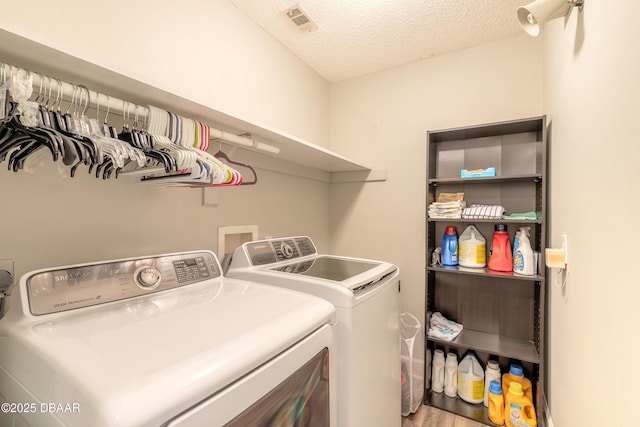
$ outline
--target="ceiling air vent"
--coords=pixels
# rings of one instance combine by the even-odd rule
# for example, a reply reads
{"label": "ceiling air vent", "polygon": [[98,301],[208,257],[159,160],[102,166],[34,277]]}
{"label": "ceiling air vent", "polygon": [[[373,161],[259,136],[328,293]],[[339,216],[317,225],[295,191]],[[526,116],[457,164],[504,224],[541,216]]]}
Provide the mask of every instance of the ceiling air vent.
{"label": "ceiling air vent", "polygon": [[287,17],[302,31],[308,32],[314,30],[318,28],[316,24],[312,21],[297,3],[296,5],[289,8],[286,12]]}

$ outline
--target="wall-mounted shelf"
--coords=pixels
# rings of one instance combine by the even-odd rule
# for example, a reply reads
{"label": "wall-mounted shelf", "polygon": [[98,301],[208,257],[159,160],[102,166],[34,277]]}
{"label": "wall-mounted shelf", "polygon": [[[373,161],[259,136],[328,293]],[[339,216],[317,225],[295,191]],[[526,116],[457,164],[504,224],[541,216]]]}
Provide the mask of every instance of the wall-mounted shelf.
{"label": "wall-mounted shelf", "polygon": [[430,337],[430,340],[437,343],[442,346],[447,345],[453,347],[465,349],[473,349],[479,352],[486,352],[496,356],[504,356],[524,361],[535,363],[539,363],[540,359],[534,341],[512,338],[468,329],[464,329],[453,341],[445,341]]}
{"label": "wall-mounted shelf", "polygon": [[494,224],[498,223],[515,224],[542,224],[543,221],[540,219],[501,219],[500,220],[494,219],[474,219],[466,218],[468,219],[459,218],[454,219],[444,218],[428,218],[428,222],[441,222],[462,224],[481,223],[490,223]]}
{"label": "wall-mounted shelf", "polygon": [[25,34],[0,21],[0,53],[0,61],[35,72],[86,86],[96,91],[141,105],[153,105],[193,119],[208,123],[220,129],[238,134],[250,134],[253,139],[272,144],[280,149],[280,154],[258,153],[251,148],[242,147],[240,159],[251,158],[256,167],[331,183],[361,181],[378,181],[386,179],[386,171],[375,170],[322,147],[270,127],[220,111],[205,101],[184,97],[170,89],[136,76],[132,76],[111,67],[100,65],[98,60],[74,54],[67,48],[52,45],[33,35]]}
{"label": "wall-mounted shelf", "polygon": [[476,275],[486,277],[527,281],[545,281],[544,277],[540,275],[527,276],[523,275],[519,275],[512,272],[503,272],[491,270],[485,267],[483,268],[470,268],[459,266],[435,266],[429,265],[427,267],[427,271],[455,274],[470,275]]}
{"label": "wall-mounted shelf", "polygon": [[515,182],[536,182],[541,180],[542,176],[539,174],[526,174],[524,175],[518,175],[503,177],[503,176],[468,178],[455,178],[433,179],[429,179],[428,182],[430,185],[445,184],[479,185],[484,184],[512,183]]}

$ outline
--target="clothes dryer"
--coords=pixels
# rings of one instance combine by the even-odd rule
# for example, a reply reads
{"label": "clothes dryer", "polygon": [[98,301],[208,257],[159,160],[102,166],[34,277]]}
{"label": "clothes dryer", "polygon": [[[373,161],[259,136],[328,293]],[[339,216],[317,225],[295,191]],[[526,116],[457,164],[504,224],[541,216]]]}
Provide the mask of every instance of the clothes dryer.
{"label": "clothes dryer", "polygon": [[225,275],[298,291],[323,298],[335,305],[337,318],[338,374],[338,425],[345,427],[386,427],[399,426],[401,422],[399,269],[395,265],[385,262],[349,257],[318,254],[316,247],[309,237],[300,236],[245,243],[235,250]]}

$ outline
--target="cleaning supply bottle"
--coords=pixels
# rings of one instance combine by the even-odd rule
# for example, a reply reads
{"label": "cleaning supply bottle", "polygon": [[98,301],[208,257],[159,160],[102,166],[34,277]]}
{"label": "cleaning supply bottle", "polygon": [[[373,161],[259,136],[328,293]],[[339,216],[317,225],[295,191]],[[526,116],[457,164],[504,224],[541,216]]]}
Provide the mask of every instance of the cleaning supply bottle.
{"label": "cleaning supply bottle", "polygon": [[488,412],[489,420],[493,423],[500,426],[504,425],[505,421],[504,404],[504,398],[501,387],[500,382],[495,380],[490,382],[488,397]]}
{"label": "cleaning supply bottle", "polygon": [[488,407],[489,391],[490,383],[493,381],[501,382],[501,374],[499,365],[497,361],[493,360],[488,360],[485,370],[485,381],[484,398],[483,402],[485,407]]}
{"label": "cleaning supply bottle", "polygon": [[494,231],[490,257],[488,263],[488,268],[496,271],[511,272],[513,268],[512,259],[512,255],[508,233],[506,224],[496,224],[494,227]]}
{"label": "cleaning supply bottle", "polygon": [[437,349],[434,352],[432,370],[432,384],[431,388],[433,392],[442,393],[444,390],[444,382],[445,374],[444,370],[445,362],[443,350]]}
{"label": "cleaning supply bottle", "polygon": [[441,261],[442,265],[453,266],[458,265],[458,242],[457,231],[455,226],[447,226],[444,233],[442,241],[442,259]]}
{"label": "cleaning supply bottle", "polygon": [[532,401],[533,401],[532,386],[531,381],[524,376],[523,368],[519,365],[514,363],[510,365],[509,372],[505,373],[502,377],[502,382],[503,394],[506,396],[509,387],[512,382],[516,382],[521,384],[523,392],[524,392],[526,397]]}
{"label": "cleaning supply bottle", "polygon": [[450,397],[456,397],[457,393],[457,375],[458,363],[456,354],[451,352],[447,354],[445,365],[445,369],[444,390],[445,394]]}
{"label": "cleaning supply bottle", "polygon": [[507,427],[537,427],[537,418],[532,400],[525,396],[520,383],[514,381],[510,383],[508,391],[505,397],[505,404],[504,413],[505,423]]}
{"label": "cleaning supply bottle", "polygon": [[473,224],[469,224],[459,238],[459,265],[464,267],[481,268],[486,266],[486,240]]}
{"label": "cleaning supply bottle", "polygon": [[470,403],[482,403],[484,394],[484,372],[473,351],[469,351],[460,363],[458,367],[458,396],[462,399]]}
{"label": "cleaning supply bottle", "polygon": [[529,238],[529,227],[522,227],[518,246],[514,253],[513,262],[513,272],[517,274],[530,276],[535,274],[534,263],[534,257]]}
{"label": "cleaning supply bottle", "polygon": [[512,255],[515,256],[515,252],[517,249],[518,248],[521,234],[522,227],[520,229],[516,231],[514,238],[512,250]]}

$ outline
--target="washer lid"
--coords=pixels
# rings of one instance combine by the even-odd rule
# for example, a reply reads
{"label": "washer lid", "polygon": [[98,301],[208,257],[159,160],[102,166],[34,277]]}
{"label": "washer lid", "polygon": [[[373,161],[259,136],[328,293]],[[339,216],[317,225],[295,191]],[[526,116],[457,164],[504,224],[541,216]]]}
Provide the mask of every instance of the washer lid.
{"label": "washer lid", "polygon": [[[16,321],[0,321],[0,365],[42,402],[60,402],[63,398],[80,404],[81,416],[86,418],[88,425],[133,426],[160,419],[167,419],[224,387],[294,344],[322,325],[333,321],[336,312],[330,303],[312,296],[264,285],[221,277],[196,284],[119,302],[44,316],[24,317]],[[67,416],[76,424],[79,414],[59,414],[62,419]]]}
{"label": "washer lid", "polygon": [[305,275],[323,279],[341,282],[352,277],[370,270],[382,264],[377,262],[355,260],[325,256],[318,256],[318,257],[305,261],[272,268],[276,271],[281,271],[289,273]]}
{"label": "washer lid", "polygon": [[377,261],[342,257],[320,255],[303,261],[270,268],[270,270],[287,273],[295,274],[334,282],[349,289],[354,292],[358,291],[376,283],[390,274],[397,271],[397,267],[389,263]]}

